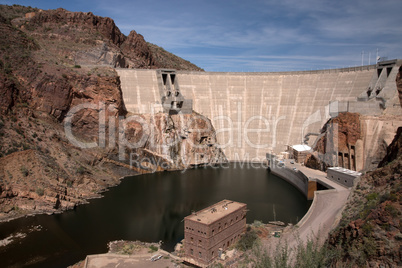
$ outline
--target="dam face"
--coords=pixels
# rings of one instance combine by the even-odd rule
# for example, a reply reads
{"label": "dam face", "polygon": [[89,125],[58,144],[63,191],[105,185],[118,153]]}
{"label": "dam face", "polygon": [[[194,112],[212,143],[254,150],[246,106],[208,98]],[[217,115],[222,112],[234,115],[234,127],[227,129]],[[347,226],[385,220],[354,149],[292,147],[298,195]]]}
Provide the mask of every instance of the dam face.
{"label": "dam face", "polygon": [[[229,160],[264,160],[267,152],[279,153],[286,150],[287,145],[300,144],[304,141],[307,134],[318,134],[322,125],[332,116],[336,116],[337,112],[350,111],[374,115],[382,112],[379,101],[371,95],[366,93],[371,84],[375,83],[381,75],[378,71],[378,66],[373,65],[353,68],[316,71],[272,73],[224,73],[176,71],[173,81],[175,87],[185,99],[192,100],[192,107],[194,111],[210,118],[216,130],[218,142]],[[153,113],[162,112],[166,104],[162,104],[163,94],[161,87],[160,70],[116,69],[120,77],[123,96],[127,110],[132,113]],[[387,73],[391,76],[399,70],[395,65]],[[357,99],[367,95],[371,97],[360,101]],[[382,94],[379,90],[375,94]],[[309,144],[313,143],[310,138]]]}

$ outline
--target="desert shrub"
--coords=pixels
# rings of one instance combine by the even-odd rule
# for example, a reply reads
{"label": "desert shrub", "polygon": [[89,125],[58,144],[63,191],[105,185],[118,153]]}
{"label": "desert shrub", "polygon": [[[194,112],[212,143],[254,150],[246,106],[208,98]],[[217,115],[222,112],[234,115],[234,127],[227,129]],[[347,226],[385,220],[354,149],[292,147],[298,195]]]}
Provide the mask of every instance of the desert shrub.
{"label": "desert shrub", "polygon": [[380,198],[380,203],[384,202],[389,200],[393,202],[396,202],[398,199],[397,195],[394,193],[387,193],[383,194]]}
{"label": "desert shrub", "polygon": [[20,169],[21,173],[25,176],[28,176],[29,174],[29,173],[28,169],[24,166],[23,165]]}
{"label": "desert shrub", "polygon": [[371,193],[366,196],[367,201],[376,200],[378,197],[378,193]]}
{"label": "desert shrub", "polygon": [[130,244],[126,244],[126,246],[125,244],[121,250],[122,254],[128,254],[128,255],[132,254],[134,249],[134,245]]}
{"label": "desert shrub", "polygon": [[264,225],[264,223],[258,220],[254,220],[253,224],[252,225],[252,226],[257,227],[265,226]]}
{"label": "desert shrub", "polygon": [[398,214],[398,209],[396,209],[393,205],[389,204],[388,203],[385,207],[385,209],[391,216],[395,218],[396,217],[397,217],[399,213]]}
{"label": "desert shrub", "polygon": [[150,247],[149,245],[150,252],[154,252],[158,250],[158,247],[153,245],[151,245]]}
{"label": "desert shrub", "polygon": [[81,166],[77,169],[77,173],[82,175],[83,174],[85,173],[85,168],[82,166]]}
{"label": "desert shrub", "polygon": [[76,64],[75,66],[74,64],[74,68],[81,68],[81,66]]}
{"label": "desert shrub", "polygon": [[39,187],[40,188],[36,188],[35,192],[40,196],[43,196],[44,194],[44,189]]}
{"label": "desert shrub", "polygon": [[245,251],[252,248],[254,243],[257,239],[258,237],[255,231],[253,230],[251,230],[242,235],[240,239],[236,244],[236,248],[242,251]]}
{"label": "desert shrub", "polygon": [[8,155],[17,151],[19,150],[16,148],[11,148],[7,150],[6,155]]}

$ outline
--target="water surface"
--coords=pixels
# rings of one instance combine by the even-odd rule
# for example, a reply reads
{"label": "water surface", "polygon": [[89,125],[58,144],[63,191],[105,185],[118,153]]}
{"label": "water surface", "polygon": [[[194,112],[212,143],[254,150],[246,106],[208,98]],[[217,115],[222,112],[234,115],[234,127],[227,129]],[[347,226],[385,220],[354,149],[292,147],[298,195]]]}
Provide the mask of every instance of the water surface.
{"label": "water surface", "polygon": [[[0,240],[17,233],[27,233],[26,237],[5,247],[0,247],[0,262],[2,267],[28,265],[38,267],[65,267],[84,259],[86,255],[107,252],[107,242],[115,240],[140,240],[150,242],[163,241],[163,247],[168,250],[172,250],[175,244],[184,238],[183,218],[191,213],[225,199],[246,203],[248,207],[247,222],[251,223],[255,220],[267,221],[277,220],[289,223],[295,223],[303,217],[311,203],[295,188],[285,181],[267,172],[266,168],[252,168],[245,164],[242,169],[239,163],[233,163],[224,168],[201,168],[177,172],[163,172],[125,178],[120,185],[104,193],[104,198],[91,200],[89,204],[79,206],[74,210],[55,215],[40,215],[18,219],[7,223],[0,224]],[[42,229],[32,231],[37,225]]]}

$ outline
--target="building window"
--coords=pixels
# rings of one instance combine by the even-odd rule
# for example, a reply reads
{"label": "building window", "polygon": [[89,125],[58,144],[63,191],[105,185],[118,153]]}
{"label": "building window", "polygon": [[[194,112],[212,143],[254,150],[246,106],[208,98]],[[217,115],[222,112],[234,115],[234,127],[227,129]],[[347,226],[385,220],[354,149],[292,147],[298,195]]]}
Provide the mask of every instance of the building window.
{"label": "building window", "polygon": [[193,237],[191,237],[191,243],[193,243]]}
{"label": "building window", "polygon": [[227,223],[225,223],[224,226],[225,229],[227,227]]}
{"label": "building window", "polygon": [[212,231],[212,235],[214,235],[214,228]]}
{"label": "building window", "polygon": [[199,244],[203,243],[202,242],[202,240],[199,240]]}
{"label": "building window", "polygon": [[212,256],[213,258],[215,253],[213,250],[211,254]]}
{"label": "building window", "polygon": [[202,253],[200,251],[199,253],[199,257],[201,258],[202,257]]}
{"label": "building window", "polygon": [[190,249],[190,254],[193,255],[193,249]]}

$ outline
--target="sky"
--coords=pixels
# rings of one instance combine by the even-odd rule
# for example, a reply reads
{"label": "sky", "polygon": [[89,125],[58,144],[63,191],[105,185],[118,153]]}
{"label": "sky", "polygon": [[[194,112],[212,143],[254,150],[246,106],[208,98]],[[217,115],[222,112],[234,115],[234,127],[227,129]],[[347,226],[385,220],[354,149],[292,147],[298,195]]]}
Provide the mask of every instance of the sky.
{"label": "sky", "polygon": [[0,4],[16,4],[47,9],[63,8],[72,11],[92,12],[96,15],[109,17],[113,19],[122,32],[127,36],[132,29],[143,35],[146,41],[153,43],[193,63],[207,71],[236,72],[250,72],[312,70],[346,67],[375,64],[377,55],[389,59],[402,58],[402,0],[274,0],[172,0],[168,1],[144,0],[71,0],[67,1],[49,0],[41,0],[37,1],[25,0],[16,1],[0,0]]}

